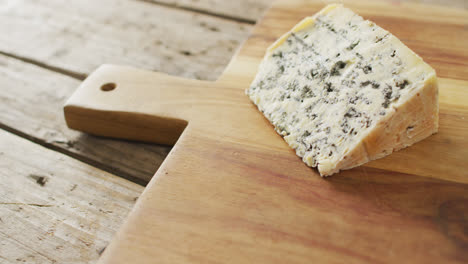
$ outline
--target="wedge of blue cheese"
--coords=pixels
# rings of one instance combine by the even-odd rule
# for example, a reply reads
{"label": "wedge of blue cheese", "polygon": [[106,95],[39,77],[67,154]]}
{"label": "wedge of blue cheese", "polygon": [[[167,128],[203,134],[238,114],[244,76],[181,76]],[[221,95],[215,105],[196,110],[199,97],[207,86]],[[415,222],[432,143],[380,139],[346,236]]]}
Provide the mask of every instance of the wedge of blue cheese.
{"label": "wedge of blue cheese", "polygon": [[437,132],[438,126],[438,89],[435,71],[397,38],[372,22],[366,20],[339,4],[327,6],[314,16],[306,18],[269,47],[256,76],[246,93],[270,122],[274,125],[275,129],[303,160],[308,166],[317,167],[322,176],[328,176],[341,170],[353,168],[372,160],[384,157],[395,151],[411,145]]}

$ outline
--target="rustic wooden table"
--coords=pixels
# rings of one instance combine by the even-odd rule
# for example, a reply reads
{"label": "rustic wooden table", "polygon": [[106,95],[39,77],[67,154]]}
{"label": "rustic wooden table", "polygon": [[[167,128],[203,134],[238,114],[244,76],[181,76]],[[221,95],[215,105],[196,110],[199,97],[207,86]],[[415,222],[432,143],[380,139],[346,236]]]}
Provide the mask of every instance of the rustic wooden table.
{"label": "rustic wooden table", "polygon": [[[0,129],[0,263],[84,263],[95,262],[105,247],[168,152],[170,147],[98,138],[67,129],[63,120],[62,105],[84,78],[102,63],[124,64],[190,78],[213,80],[221,73],[238,47],[247,37],[255,22],[267,8],[271,0],[224,1],[220,0],[79,0],[74,1],[52,0],[0,0]],[[419,2],[448,5],[467,9],[467,0],[413,0]]]}

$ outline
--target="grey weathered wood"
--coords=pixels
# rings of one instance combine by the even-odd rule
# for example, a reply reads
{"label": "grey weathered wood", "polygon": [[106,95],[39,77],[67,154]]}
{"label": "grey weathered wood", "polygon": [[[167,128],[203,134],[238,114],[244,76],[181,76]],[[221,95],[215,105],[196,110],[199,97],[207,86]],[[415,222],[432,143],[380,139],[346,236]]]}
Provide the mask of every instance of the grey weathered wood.
{"label": "grey weathered wood", "polygon": [[96,260],[126,216],[142,191],[143,187],[85,164],[67,156],[45,148],[0,129],[0,209],[0,263],[84,263]]}
{"label": "grey weathered wood", "polygon": [[88,0],[75,1],[55,0],[16,0],[0,5],[0,33],[0,51],[33,60],[49,66],[60,68],[78,75],[86,75],[103,63],[123,64],[190,78],[207,79],[216,79],[220,74],[241,42],[246,39],[251,25],[188,11],[161,6],[146,1],[118,0],[102,0],[98,1]]}
{"label": "grey weathered wood", "polygon": [[177,7],[204,12],[223,17],[242,21],[249,23],[255,23],[271,4],[275,0],[243,0],[237,1],[215,0],[149,0],[155,3],[160,3]]}
{"label": "grey weathered wood", "polygon": [[0,100],[0,123],[42,144],[46,144],[83,160],[111,172],[128,177],[133,177],[148,181],[152,176],[169,151],[170,147],[99,138],[68,129],[63,118],[62,107],[67,98],[71,95],[81,81],[42,68],[0,55],[0,81],[1,85]]}

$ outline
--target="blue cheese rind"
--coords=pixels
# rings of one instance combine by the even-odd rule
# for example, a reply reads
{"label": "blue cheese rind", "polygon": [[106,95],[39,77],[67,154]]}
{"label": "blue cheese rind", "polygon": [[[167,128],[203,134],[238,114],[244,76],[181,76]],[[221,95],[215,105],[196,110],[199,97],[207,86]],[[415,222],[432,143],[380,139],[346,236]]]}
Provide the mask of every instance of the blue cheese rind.
{"label": "blue cheese rind", "polygon": [[270,122],[274,125],[275,129],[303,160],[308,166],[317,167],[322,176],[330,175],[344,169],[348,169],[387,155],[394,151],[408,146],[436,132],[438,121],[437,81],[435,71],[393,35],[371,22],[364,19],[341,5],[329,5],[312,17],[305,19],[273,44],[267,51],[256,76],[246,93]]}

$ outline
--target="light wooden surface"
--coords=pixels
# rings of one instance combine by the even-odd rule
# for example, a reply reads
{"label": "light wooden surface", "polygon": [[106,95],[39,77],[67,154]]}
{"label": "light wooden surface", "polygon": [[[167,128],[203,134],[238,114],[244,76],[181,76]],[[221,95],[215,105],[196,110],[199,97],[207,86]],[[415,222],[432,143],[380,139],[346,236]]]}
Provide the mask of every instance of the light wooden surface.
{"label": "light wooden surface", "polygon": [[[83,78],[102,63],[120,63],[185,77],[212,80],[217,78],[239,46],[247,37],[254,21],[258,20],[271,0],[251,1],[188,0],[96,1],[32,1],[0,0],[0,52],[0,127],[34,143],[21,144],[23,162],[16,162],[14,170],[9,172],[7,181],[27,185],[28,174],[31,170],[30,164],[45,162],[41,157],[63,156],[75,170],[74,177],[65,177],[69,186],[88,186],[93,181],[97,190],[87,192],[85,196],[69,194],[66,205],[76,206],[89,201],[102,199],[105,182],[95,182],[96,174],[103,174],[98,168],[143,184],[150,178],[171,147],[99,138],[68,130],[65,125],[60,108]],[[64,206],[42,207],[38,210],[9,211],[9,220],[6,224],[0,220],[0,242],[0,263],[86,263],[96,261],[98,246],[106,244],[127,213],[131,205],[115,195],[111,200],[117,204],[128,204],[127,210],[117,210],[108,215],[91,209],[86,210],[88,218],[105,223],[110,229],[103,233],[100,228],[84,228],[97,243],[76,243],[80,233],[73,229],[65,228],[63,232],[47,232],[48,243],[35,240],[42,227],[27,225],[10,215],[17,213],[19,218],[42,219],[36,223],[53,223],[57,217],[66,218],[68,222],[78,220],[80,215]],[[34,188],[15,188],[5,185],[0,186],[0,193],[15,191],[15,201],[46,200],[66,191],[65,184],[56,191],[33,183]],[[466,0],[415,0],[415,2],[430,2],[450,6],[466,8]],[[47,172],[53,171],[54,175],[71,174],[66,164],[62,165],[48,162]],[[9,144],[3,144],[0,153],[0,163],[8,155],[18,155],[11,152],[16,141],[8,137]],[[134,184],[122,181],[119,188],[123,194],[135,193]],[[51,253],[52,245],[58,241],[65,245],[66,250],[62,249]],[[201,50],[217,48],[206,56]],[[11,205],[1,205],[6,210],[12,209]],[[55,150],[63,154],[51,155]],[[91,166],[74,160],[82,160]],[[14,176],[18,181],[9,180]],[[53,256],[48,259],[42,255]]]}
{"label": "light wooden surface", "polygon": [[[217,82],[188,80],[122,66],[103,65],[81,85],[65,105],[66,120],[70,127],[94,134],[158,142],[172,141],[171,132],[180,133],[182,125],[186,127],[176,144],[141,196],[126,222],[101,258],[100,263],[150,263],[156,259],[159,263],[215,263],[219,262],[242,263],[311,263],[337,263],[346,259],[346,263],[466,263],[468,259],[468,245],[465,230],[468,226],[468,166],[466,162],[468,155],[468,90],[466,59],[468,40],[464,27],[468,24],[468,12],[459,10],[410,4],[348,2],[349,7],[392,32],[435,68],[440,79],[440,132],[413,146],[378,161],[323,179],[316,171],[304,165],[244,94],[268,45],[302,19],[323,7],[322,1],[278,1],[256,27],[249,38]],[[115,90],[102,91],[103,84],[115,83]]]}

